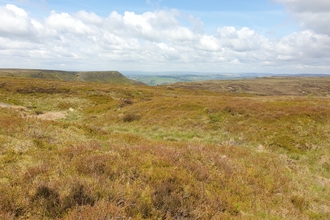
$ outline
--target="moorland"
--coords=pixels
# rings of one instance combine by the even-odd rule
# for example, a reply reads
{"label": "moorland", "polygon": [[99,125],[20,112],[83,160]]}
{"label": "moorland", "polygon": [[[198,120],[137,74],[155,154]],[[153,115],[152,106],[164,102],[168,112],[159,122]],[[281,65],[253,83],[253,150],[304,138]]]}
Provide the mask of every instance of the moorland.
{"label": "moorland", "polygon": [[330,78],[324,77],[280,78],[276,77],[244,80],[183,83],[152,87],[140,84],[107,83],[18,77],[5,75],[0,78],[0,219],[247,219],[329,219],[330,212]]}

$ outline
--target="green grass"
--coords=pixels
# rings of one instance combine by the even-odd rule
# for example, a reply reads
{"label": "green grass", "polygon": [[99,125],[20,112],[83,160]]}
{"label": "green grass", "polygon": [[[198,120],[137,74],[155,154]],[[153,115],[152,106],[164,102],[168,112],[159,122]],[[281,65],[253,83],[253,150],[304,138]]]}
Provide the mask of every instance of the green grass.
{"label": "green grass", "polygon": [[[12,105],[0,108],[0,215],[2,219],[103,219],[107,218],[158,219],[268,219],[327,219],[330,214],[329,168],[330,150],[330,98],[322,94],[311,96],[293,96],[279,95],[260,96],[248,93],[225,93],[201,90],[192,90],[170,87],[153,87],[134,85],[112,85],[92,83],[51,81],[57,89],[49,90],[49,81],[6,78],[0,78],[0,84],[5,83],[0,89],[0,102]],[[65,112],[67,117],[50,120],[45,120],[39,116],[50,112]]]}

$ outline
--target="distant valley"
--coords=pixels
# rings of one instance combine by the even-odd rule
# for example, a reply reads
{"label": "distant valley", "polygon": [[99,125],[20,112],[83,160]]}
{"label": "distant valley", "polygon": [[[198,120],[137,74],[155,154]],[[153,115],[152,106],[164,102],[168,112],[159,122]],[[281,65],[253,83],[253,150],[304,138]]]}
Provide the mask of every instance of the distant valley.
{"label": "distant valley", "polygon": [[283,74],[261,73],[215,73],[193,72],[150,72],[128,71],[124,71],[122,72],[127,78],[144,83],[151,86],[163,85],[175,83],[188,82],[193,82],[215,80],[227,80],[248,79],[252,79],[262,77],[306,77],[311,76],[315,77],[330,76],[325,74]]}

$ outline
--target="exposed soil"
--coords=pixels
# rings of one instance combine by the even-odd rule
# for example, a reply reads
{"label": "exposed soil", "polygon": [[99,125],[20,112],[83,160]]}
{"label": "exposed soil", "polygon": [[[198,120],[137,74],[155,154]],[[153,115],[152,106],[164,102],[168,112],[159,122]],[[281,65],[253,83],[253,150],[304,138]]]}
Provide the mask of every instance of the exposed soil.
{"label": "exposed soil", "polygon": [[62,119],[66,117],[68,112],[62,111],[55,112],[57,111],[48,112],[36,115],[35,114],[31,114],[27,108],[23,106],[12,105],[0,102],[0,108],[7,108],[19,111],[23,111],[22,117],[30,117],[37,118],[43,120],[53,120]]}
{"label": "exposed soil", "polygon": [[12,105],[0,102],[0,108],[9,108],[17,110],[25,111],[29,110],[25,107],[23,106]]}
{"label": "exposed soil", "polygon": [[46,112],[46,113],[35,116],[36,118],[44,120],[53,120],[62,119],[66,117],[67,115],[67,113],[62,111],[60,112]]}

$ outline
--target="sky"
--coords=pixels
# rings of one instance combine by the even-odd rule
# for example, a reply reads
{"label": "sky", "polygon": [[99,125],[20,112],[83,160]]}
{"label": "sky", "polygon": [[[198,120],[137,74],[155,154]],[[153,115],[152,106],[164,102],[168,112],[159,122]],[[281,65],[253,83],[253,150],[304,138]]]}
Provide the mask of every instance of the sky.
{"label": "sky", "polygon": [[19,68],[50,69],[76,71],[101,71],[105,70],[161,72],[168,71],[231,73],[323,73],[330,74],[330,0],[252,0],[248,1],[238,0],[192,0],[188,1],[168,0],[110,0],[106,1],[96,0],[0,0],[0,68]]}

